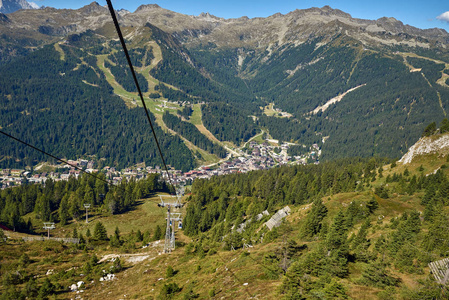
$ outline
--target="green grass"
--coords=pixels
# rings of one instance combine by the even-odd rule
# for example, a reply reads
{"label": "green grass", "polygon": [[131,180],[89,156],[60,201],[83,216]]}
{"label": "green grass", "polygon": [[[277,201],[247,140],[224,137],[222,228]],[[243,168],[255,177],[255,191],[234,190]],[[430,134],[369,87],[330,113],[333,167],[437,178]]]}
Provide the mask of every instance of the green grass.
{"label": "green grass", "polygon": [[109,235],[113,234],[116,227],[120,230],[121,234],[126,235],[132,231],[136,232],[139,228],[142,233],[147,230],[153,233],[157,225],[165,228],[165,223],[164,219],[166,215],[166,209],[156,206],[160,202],[158,197],[154,197],[152,198],[139,200],[134,209],[127,213],[123,214],[106,216],[102,215],[95,215],[90,217],[89,224],[84,223],[84,219],[78,222],[78,231],[81,229],[83,233],[89,228],[92,234],[96,223],[98,221],[102,222],[105,226]]}
{"label": "green grass", "polygon": [[107,58],[107,54],[103,55],[97,55],[97,65],[103,72],[109,84],[113,87],[114,93],[122,98],[128,105],[133,99],[138,101],[138,97],[136,93],[132,93],[125,90],[115,79],[110,70],[104,67],[104,62]]}
{"label": "green grass", "polygon": [[264,107],[264,114],[268,116],[277,116],[278,114],[274,109],[274,103],[270,103],[270,104]]}
{"label": "green grass", "polygon": [[[58,223],[55,224],[56,228],[50,232],[52,237],[65,237],[69,232],[70,238],[74,228],[80,233],[85,234],[88,228],[93,235],[95,224],[99,221],[103,223],[107,230],[109,236],[113,234],[116,227],[120,230],[121,234],[126,235],[133,231],[136,232],[139,228],[143,234],[147,229],[152,235],[157,225],[161,226],[165,229],[165,223],[166,209],[156,206],[161,201],[157,195],[151,198],[138,200],[136,204],[132,210],[123,214],[113,215],[101,211],[99,207],[89,209],[89,223],[85,224],[85,209],[81,210],[81,215],[79,219],[74,221],[70,221],[68,225],[62,226]],[[46,235],[47,231],[42,229],[43,221],[36,218],[35,213],[33,212],[24,216],[24,220],[31,218],[35,231],[39,234]]]}
{"label": "green grass", "polygon": [[257,142],[259,144],[261,144],[265,142],[265,140],[263,138],[264,131],[262,131],[262,132],[258,134],[249,140]]}
{"label": "green grass", "polygon": [[194,125],[201,125],[202,123],[202,119],[201,104],[194,104],[193,107],[193,112],[191,116],[189,121]]}
{"label": "green grass", "polygon": [[65,54],[63,50],[58,43],[55,43],[54,46],[55,50],[60,53],[61,57],[60,55],[60,59],[64,61],[65,59]]}

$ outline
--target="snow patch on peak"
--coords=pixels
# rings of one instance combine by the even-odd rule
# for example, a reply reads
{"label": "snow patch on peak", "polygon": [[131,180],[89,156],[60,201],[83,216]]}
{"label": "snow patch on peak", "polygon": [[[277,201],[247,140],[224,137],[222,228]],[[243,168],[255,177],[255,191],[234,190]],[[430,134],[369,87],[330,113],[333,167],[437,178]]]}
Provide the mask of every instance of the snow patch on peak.
{"label": "snow patch on peak", "polygon": [[399,160],[400,163],[407,164],[411,163],[415,157],[421,155],[437,153],[445,152],[449,152],[449,135],[444,135],[435,139],[435,137],[423,137],[409,149],[407,153]]}
{"label": "snow patch on peak", "polygon": [[14,12],[21,9],[32,9],[39,8],[39,6],[34,3],[30,2],[28,2],[25,0],[0,0],[0,12],[5,14]]}
{"label": "snow patch on peak", "polygon": [[33,9],[38,9],[41,7],[39,5],[34,2],[28,2]]}

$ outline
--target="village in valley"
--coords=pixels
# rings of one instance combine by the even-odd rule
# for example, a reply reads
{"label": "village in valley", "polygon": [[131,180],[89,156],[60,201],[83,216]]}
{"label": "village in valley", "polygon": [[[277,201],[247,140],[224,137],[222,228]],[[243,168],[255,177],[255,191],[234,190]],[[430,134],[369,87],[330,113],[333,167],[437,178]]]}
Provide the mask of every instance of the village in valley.
{"label": "village in valley", "polygon": [[[199,167],[186,173],[172,168],[168,169],[175,184],[189,185],[197,178],[209,179],[213,176],[218,176],[236,173],[244,173],[257,170],[263,170],[287,164],[296,164],[319,163],[319,158],[321,151],[317,144],[312,145],[305,154],[298,156],[292,156],[288,155],[288,148],[296,144],[288,143],[281,143],[277,140],[267,139],[262,143],[258,143],[254,140],[247,143],[241,148],[231,150],[228,157],[216,163]],[[95,160],[79,159],[77,160],[68,160],[66,164],[49,165],[48,163],[41,163],[33,168],[21,169],[0,169],[0,187],[3,189],[9,187],[18,186],[27,183],[44,183],[48,178],[54,181],[67,180],[72,176],[76,178],[82,173],[81,169],[89,173],[104,173],[107,179],[114,184],[118,184],[124,179],[129,180],[134,177],[137,180],[144,178],[149,174],[160,173],[164,177],[168,176],[159,166],[153,167],[147,166],[143,163],[117,171],[115,167],[106,166],[100,169],[96,165]]]}

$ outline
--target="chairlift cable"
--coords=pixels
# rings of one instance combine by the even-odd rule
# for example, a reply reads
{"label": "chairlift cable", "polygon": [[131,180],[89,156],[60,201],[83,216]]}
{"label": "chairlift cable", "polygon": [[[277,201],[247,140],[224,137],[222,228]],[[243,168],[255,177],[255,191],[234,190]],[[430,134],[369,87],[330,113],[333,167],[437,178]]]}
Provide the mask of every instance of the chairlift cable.
{"label": "chairlift cable", "polygon": [[42,150],[38,148],[11,135],[1,130],[0,129],[0,133],[23,144],[36,150],[58,161],[66,164],[86,174],[106,183],[106,184],[111,185],[111,182],[108,181],[92,174],[77,166],[73,165],[68,162]]}
{"label": "chairlift cable", "polygon": [[108,7],[116,29],[118,35],[124,52],[130,69],[132,75],[140,98],[143,106],[155,140],[160,156],[167,174],[169,182],[172,187],[176,191],[171,177],[166,164],[161,148],[154,129],[146,104],[144,100],[142,92],[134,70],[127,48],[116,16],[115,11],[110,0],[107,0]]}

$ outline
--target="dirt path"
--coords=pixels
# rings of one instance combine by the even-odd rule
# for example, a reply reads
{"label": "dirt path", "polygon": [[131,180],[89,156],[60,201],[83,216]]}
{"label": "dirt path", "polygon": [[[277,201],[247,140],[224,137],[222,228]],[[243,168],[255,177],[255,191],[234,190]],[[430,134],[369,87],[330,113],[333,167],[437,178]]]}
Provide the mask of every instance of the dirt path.
{"label": "dirt path", "polygon": [[149,244],[146,248],[150,248],[150,250],[146,252],[142,253],[128,254],[108,254],[103,256],[98,262],[99,263],[105,262],[116,258],[123,258],[126,262],[131,263],[136,263],[140,262],[149,258],[154,259],[162,252],[163,245],[163,241],[161,240]]}

